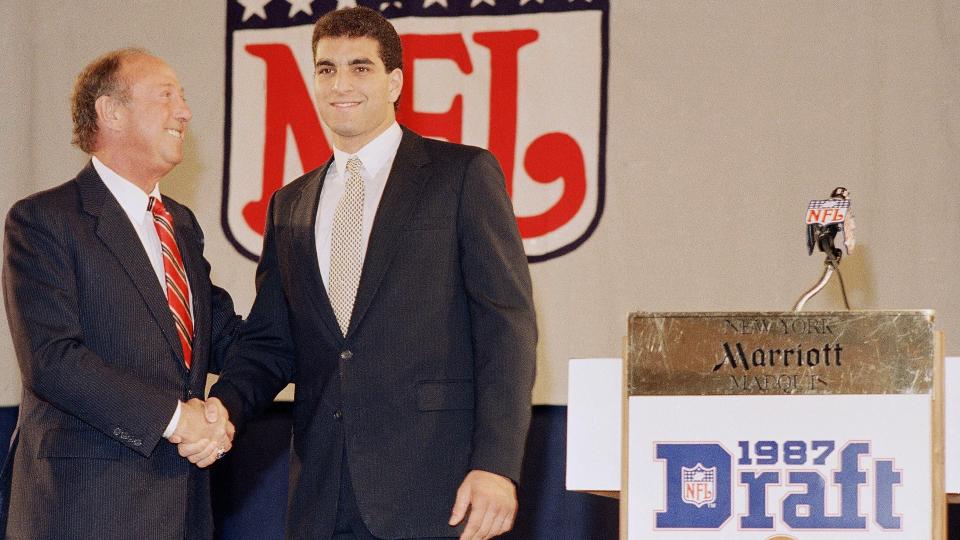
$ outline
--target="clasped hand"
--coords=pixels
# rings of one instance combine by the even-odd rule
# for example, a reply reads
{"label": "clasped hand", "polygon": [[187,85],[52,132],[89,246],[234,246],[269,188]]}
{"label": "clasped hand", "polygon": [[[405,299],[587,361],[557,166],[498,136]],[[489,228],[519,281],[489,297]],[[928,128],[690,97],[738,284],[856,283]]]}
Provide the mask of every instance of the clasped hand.
{"label": "clasped hand", "polygon": [[178,453],[202,469],[212,464],[232,447],[235,429],[229,418],[228,411],[217,398],[210,398],[205,402],[195,398],[183,404],[180,417],[173,435],[169,438],[170,442],[178,445]]}

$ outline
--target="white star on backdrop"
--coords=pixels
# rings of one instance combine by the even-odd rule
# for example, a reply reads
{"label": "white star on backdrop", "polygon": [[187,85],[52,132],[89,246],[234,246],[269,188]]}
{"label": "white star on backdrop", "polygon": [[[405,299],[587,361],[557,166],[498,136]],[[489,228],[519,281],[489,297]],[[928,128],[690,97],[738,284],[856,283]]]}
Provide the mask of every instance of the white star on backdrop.
{"label": "white star on backdrop", "polygon": [[289,18],[293,18],[297,13],[302,12],[306,13],[308,15],[313,15],[311,5],[314,0],[286,0],[290,4],[290,8],[288,16]]}
{"label": "white star on backdrop", "polygon": [[265,21],[267,17],[264,8],[272,0],[237,0],[240,5],[244,7],[244,12],[242,18],[242,22],[245,22],[254,15],[256,15]]}
{"label": "white star on backdrop", "polygon": [[394,1],[390,2],[382,2],[379,7],[379,10],[382,12],[388,8],[392,6],[398,8],[398,9],[402,8],[402,3],[399,1]]}
{"label": "white star on backdrop", "polygon": [[520,0],[520,7],[524,6],[529,3],[529,2],[534,1],[542,5],[543,5],[544,1],[545,0]]}
{"label": "white star on backdrop", "polygon": [[470,7],[474,8],[480,5],[481,4],[487,4],[493,7],[495,7],[495,0],[471,0]]}
{"label": "white star on backdrop", "polygon": [[448,8],[447,0],[424,0],[423,7],[425,9],[434,4],[438,4],[445,8],[449,9]]}
{"label": "white star on backdrop", "polygon": [[341,9],[346,8],[357,7],[356,0],[337,0],[337,5],[336,9]]}

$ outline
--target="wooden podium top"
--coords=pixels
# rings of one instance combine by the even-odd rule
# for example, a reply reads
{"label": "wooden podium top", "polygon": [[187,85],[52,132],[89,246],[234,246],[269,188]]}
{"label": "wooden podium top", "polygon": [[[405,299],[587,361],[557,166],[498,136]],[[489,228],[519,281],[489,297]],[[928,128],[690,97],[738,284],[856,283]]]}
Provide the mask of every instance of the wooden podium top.
{"label": "wooden podium top", "polygon": [[629,317],[627,347],[627,395],[641,395],[928,394],[932,392],[934,377],[935,338],[933,326],[934,312],[929,310],[907,311],[652,313],[634,313]]}

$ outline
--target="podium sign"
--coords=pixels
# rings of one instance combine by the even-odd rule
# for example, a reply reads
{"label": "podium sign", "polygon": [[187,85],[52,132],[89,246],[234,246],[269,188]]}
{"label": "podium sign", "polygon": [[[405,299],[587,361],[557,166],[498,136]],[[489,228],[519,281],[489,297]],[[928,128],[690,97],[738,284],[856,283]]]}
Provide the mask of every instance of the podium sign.
{"label": "podium sign", "polygon": [[624,380],[627,400],[621,535],[630,539],[665,538],[678,539],[889,538],[939,538],[944,534],[944,503],[942,453],[942,401],[937,384],[942,363],[931,311],[861,311],[857,312],[638,314],[630,315]]}

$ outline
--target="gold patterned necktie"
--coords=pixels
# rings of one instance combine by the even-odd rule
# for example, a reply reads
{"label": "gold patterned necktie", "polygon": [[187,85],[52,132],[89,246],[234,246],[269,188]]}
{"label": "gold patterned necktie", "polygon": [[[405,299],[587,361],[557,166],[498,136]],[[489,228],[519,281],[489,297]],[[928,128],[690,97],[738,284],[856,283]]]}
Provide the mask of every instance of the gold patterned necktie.
{"label": "gold patterned necktie", "polygon": [[361,252],[364,194],[363,180],[360,173],[362,163],[357,157],[351,157],[346,163],[346,179],[344,192],[336,208],[331,233],[331,243],[329,283],[330,300],[342,333],[345,337],[348,330],[362,268],[362,256]]}

